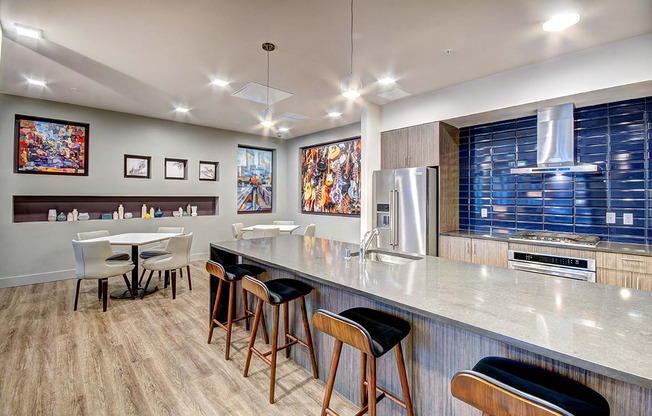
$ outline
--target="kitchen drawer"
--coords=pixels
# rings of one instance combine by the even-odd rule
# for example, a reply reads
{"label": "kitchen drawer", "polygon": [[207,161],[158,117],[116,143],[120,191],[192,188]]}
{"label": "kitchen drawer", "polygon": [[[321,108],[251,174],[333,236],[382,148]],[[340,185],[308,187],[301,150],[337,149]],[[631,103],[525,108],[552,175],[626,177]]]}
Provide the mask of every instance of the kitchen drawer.
{"label": "kitchen drawer", "polygon": [[639,273],[652,273],[652,257],[618,253],[596,252],[596,259],[597,267]]}

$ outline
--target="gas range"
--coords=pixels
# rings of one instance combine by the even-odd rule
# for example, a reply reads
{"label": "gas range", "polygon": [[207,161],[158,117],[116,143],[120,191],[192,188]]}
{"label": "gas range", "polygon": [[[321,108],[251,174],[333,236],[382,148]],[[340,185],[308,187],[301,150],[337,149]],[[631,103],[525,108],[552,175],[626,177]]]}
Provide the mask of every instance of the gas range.
{"label": "gas range", "polygon": [[594,247],[598,245],[600,241],[600,238],[596,236],[581,235],[543,232],[519,231],[510,235],[509,240],[512,241],[541,242],[559,245]]}

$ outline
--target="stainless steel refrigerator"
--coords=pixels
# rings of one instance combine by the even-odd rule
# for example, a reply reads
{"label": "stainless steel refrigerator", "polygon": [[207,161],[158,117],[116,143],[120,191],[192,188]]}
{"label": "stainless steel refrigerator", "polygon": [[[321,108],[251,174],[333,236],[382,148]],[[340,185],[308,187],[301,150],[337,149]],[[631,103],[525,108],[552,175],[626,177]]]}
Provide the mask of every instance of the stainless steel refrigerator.
{"label": "stainless steel refrigerator", "polygon": [[420,167],[402,169],[374,171],[373,179],[374,228],[378,228],[380,232],[376,243],[378,248],[405,253],[413,253],[437,256],[438,216],[438,207],[437,168]]}

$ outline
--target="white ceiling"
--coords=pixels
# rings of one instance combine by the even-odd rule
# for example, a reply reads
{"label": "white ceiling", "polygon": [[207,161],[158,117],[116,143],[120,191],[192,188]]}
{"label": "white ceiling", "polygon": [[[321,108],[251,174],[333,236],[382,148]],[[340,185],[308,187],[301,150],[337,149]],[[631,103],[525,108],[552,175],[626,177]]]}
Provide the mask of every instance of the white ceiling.
{"label": "white ceiling", "polygon": [[[264,106],[230,95],[250,82],[266,83],[266,52],[261,49],[262,42],[274,42],[278,49],[271,53],[271,86],[295,95],[272,106],[276,115],[288,112],[309,116],[308,120],[293,125],[285,137],[293,137],[359,121],[362,99],[351,102],[340,96],[339,84],[349,67],[349,0],[189,0],[75,0],[59,1],[37,0],[0,0],[0,20],[4,35],[0,65],[0,92],[88,106],[251,133],[277,135],[260,127],[258,117]],[[375,81],[388,73],[397,76],[399,89],[417,95],[595,46],[652,32],[652,0],[355,0],[355,50],[354,71],[363,77],[363,98],[380,105],[389,102],[376,95],[384,91]],[[580,12],[581,22],[561,33],[542,32],[540,24],[552,15],[569,10]],[[43,30],[44,39],[34,40],[15,36],[14,22]],[[26,77],[48,80],[47,88],[27,85]],[[232,82],[225,88],[209,85],[215,77]],[[175,105],[187,106],[192,110],[184,115],[173,112]],[[327,118],[328,111],[342,111],[340,119]],[[455,50],[450,56],[443,52],[448,48]]]}

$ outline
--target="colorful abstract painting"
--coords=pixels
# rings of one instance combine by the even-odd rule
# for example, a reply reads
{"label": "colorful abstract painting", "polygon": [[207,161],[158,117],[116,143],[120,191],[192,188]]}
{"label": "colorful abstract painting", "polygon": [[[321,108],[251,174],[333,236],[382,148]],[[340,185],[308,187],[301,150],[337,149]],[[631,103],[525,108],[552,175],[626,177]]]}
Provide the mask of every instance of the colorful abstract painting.
{"label": "colorful abstract painting", "polygon": [[301,148],[301,200],[302,212],[360,216],[360,170],[361,142],[360,138],[356,138],[328,144]]}
{"label": "colorful abstract painting", "polygon": [[269,150],[247,147],[238,147],[238,164],[237,201],[238,213],[271,212],[272,208],[272,188],[273,178],[272,174],[273,158],[273,151]]}
{"label": "colorful abstract painting", "polygon": [[88,175],[88,148],[89,128],[88,124],[26,116],[16,115],[15,134],[15,145],[16,149],[15,172],[22,173],[64,174],[75,175]]}

